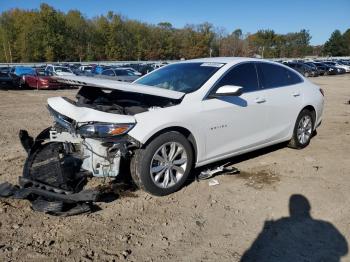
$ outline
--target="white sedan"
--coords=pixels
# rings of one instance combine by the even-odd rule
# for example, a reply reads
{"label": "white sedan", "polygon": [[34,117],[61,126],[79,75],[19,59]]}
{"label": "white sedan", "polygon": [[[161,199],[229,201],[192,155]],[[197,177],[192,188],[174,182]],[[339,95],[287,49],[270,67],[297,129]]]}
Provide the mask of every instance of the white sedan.
{"label": "white sedan", "polygon": [[129,169],[135,183],[141,188],[154,195],[167,195],[180,189],[194,168],[286,141],[294,148],[301,149],[309,144],[314,132],[321,122],[324,102],[323,91],[297,72],[281,64],[259,59],[241,58],[208,58],[185,61],[168,65],[152,72],[130,84],[88,77],[60,77],[60,81],[82,86],[75,101],[60,97],[48,98],[48,107],[55,120],[46,141],[62,145],[60,153],[80,155],[82,162],[81,167],[93,176],[104,177],[118,176],[123,165]]}

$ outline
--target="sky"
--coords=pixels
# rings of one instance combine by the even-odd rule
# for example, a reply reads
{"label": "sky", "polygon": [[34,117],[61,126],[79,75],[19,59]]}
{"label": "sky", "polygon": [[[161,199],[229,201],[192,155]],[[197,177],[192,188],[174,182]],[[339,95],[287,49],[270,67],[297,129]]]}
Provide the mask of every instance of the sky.
{"label": "sky", "polygon": [[309,30],[312,36],[311,44],[315,45],[322,44],[327,41],[333,31],[338,28],[342,33],[350,27],[350,0],[228,0],[139,0],[48,0],[44,1],[38,0],[0,0],[0,12],[8,10],[12,8],[33,9],[38,9],[41,3],[44,2],[62,11],[66,12],[71,9],[75,9],[81,11],[86,17],[91,18],[100,15],[105,14],[109,11],[121,14],[129,19],[133,19],[153,24],[157,24],[160,22],[170,22],[175,28],[180,28],[187,24],[197,24],[205,22],[212,23],[214,26],[223,28],[229,33],[238,28],[242,29],[243,33],[253,33],[260,29],[271,29],[278,33],[296,32],[305,29]]}

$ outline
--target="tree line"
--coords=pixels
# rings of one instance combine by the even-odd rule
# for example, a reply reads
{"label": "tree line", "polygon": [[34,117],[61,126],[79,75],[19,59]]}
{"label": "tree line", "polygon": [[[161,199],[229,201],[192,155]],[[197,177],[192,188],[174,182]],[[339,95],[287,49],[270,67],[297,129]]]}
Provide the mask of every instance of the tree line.
{"label": "tree line", "polygon": [[162,22],[156,25],[149,24],[127,18],[111,11],[106,14],[91,19],[84,17],[80,11],[71,10],[66,13],[57,10],[46,4],[42,4],[38,10],[11,9],[0,14],[0,62],[85,61],[120,60],[175,60],[183,58],[187,59],[212,56],[260,56],[266,58],[293,57],[303,57],[307,55],[350,55],[350,28],[343,34],[337,29],[323,46],[310,46],[311,34],[303,28],[301,31],[284,34],[278,34],[271,30],[260,30],[253,34],[244,34],[240,28],[228,34],[224,29],[215,27],[209,23],[204,23],[196,25],[187,25],[182,28],[174,28],[169,22]]}

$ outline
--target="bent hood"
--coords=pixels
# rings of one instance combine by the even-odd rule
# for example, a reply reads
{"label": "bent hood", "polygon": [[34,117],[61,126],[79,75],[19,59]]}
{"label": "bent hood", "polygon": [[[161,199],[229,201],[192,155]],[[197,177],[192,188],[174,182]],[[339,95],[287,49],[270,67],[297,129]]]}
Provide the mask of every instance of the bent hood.
{"label": "bent hood", "polygon": [[186,93],[176,91],[149,86],[131,83],[127,83],[113,80],[82,76],[56,76],[57,81],[67,84],[71,85],[84,86],[89,86],[98,87],[103,89],[120,90],[122,91],[138,93],[151,95],[173,99],[181,99]]}
{"label": "bent hood", "polygon": [[127,124],[132,123],[136,123],[135,117],[128,115],[123,115],[104,112],[95,110],[90,108],[77,106],[62,97],[53,97],[48,99],[48,104],[49,108],[60,114],[73,120],[79,123],[93,122],[116,123]]}

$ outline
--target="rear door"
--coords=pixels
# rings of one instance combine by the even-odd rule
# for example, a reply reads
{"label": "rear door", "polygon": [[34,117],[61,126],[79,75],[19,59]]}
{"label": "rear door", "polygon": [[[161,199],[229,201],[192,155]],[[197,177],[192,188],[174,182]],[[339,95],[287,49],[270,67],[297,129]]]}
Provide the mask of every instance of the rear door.
{"label": "rear door", "polygon": [[270,142],[280,140],[287,139],[294,127],[296,119],[301,109],[302,103],[302,92],[301,87],[304,80],[296,73],[285,67],[277,64],[265,62],[258,62],[257,65],[259,81],[264,91],[266,97],[266,101],[265,105],[268,111],[267,124],[266,128],[268,136],[266,142]]}
{"label": "rear door", "polygon": [[243,87],[243,93],[239,96],[229,96],[218,98],[207,98],[203,100],[201,114],[200,113],[202,129],[206,136],[206,159],[216,159],[226,155],[231,154],[257,146],[264,140],[267,115],[266,103],[264,92],[259,86],[255,64],[252,62],[246,62],[234,66],[216,83],[211,92],[214,93],[220,87],[226,85],[234,85]]}

